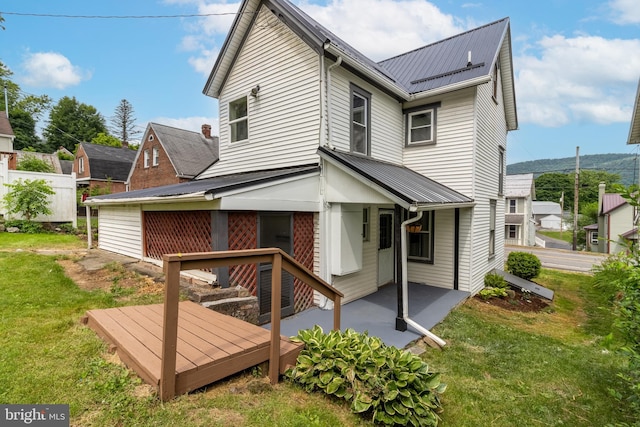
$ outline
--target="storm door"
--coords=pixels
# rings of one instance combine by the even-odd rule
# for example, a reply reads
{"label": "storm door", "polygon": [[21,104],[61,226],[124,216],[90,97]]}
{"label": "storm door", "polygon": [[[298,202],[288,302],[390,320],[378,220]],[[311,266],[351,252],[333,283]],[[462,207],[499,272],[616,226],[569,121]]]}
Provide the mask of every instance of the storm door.
{"label": "storm door", "polygon": [[[259,215],[259,248],[265,248],[276,247],[281,249],[287,254],[292,255],[293,247],[292,214],[268,213],[264,213]],[[266,323],[270,321],[271,305],[271,279],[272,265],[270,264],[260,264],[258,270],[258,301],[260,309],[259,323]],[[294,314],[293,276],[283,270],[282,275],[281,308],[281,318]]]}
{"label": "storm door", "polygon": [[394,237],[394,211],[387,209],[379,209],[378,240],[378,286],[394,281],[395,277]]}

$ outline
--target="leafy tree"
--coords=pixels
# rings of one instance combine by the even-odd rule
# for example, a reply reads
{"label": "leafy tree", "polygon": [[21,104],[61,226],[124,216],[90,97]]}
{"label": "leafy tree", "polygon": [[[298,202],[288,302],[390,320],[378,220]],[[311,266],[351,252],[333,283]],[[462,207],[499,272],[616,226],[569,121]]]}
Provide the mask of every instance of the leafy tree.
{"label": "leafy tree", "polygon": [[47,140],[47,144],[52,153],[61,146],[73,152],[77,143],[85,141],[90,141],[101,133],[107,133],[105,121],[101,114],[92,106],[77,101],[75,97],[71,98],[64,96],[51,110],[49,116],[49,125],[42,131]]}
{"label": "leafy tree", "polygon": [[605,183],[606,187],[610,188],[615,184],[620,182],[620,175],[606,172],[604,171],[582,170],[580,171],[579,182],[580,186],[579,191],[579,201],[580,207],[579,211],[582,212],[582,205],[592,203],[598,201],[599,183]]}
{"label": "leafy tree", "polygon": [[574,180],[569,174],[553,172],[540,175],[535,181],[536,200],[541,201],[550,201],[559,203],[564,191],[564,207],[573,206],[574,195]]}
{"label": "leafy tree", "polygon": [[53,166],[49,163],[32,155],[25,155],[23,159],[17,164],[16,168],[17,170],[37,172],[42,172],[51,173],[55,172]]}
{"label": "leafy tree", "polygon": [[95,137],[91,140],[91,143],[96,144],[115,147],[122,147],[122,143],[119,139],[114,136],[106,134],[102,132]]}
{"label": "leafy tree", "polygon": [[[36,121],[40,119],[42,114],[49,109],[52,101],[50,97],[46,95],[24,95],[21,91],[20,86],[11,80],[13,72],[6,67],[1,61],[0,63],[0,86],[6,86],[7,92],[10,122],[15,132],[15,125],[13,121],[13,117],[17,111],[23,111],[27,113]],[[0,108],[4,110],[5,102],[5,98],[4,89],[0,93]]]}
{"label": "leafy tree", "polygon": [[14,150],[22,150],[28,147],[33,147],[40,144],[40,139],[36,134],[36,122],[31,114],[23,110],[15,109],[10,114],[10,123],[14,133],[15,139],[13,144]]}
{"label": "leafy tree", "polygon": [[2,198],[9,214],[21,214],[28,222],[39,215],[50,215],[52,212],[49,206],[50,204],[49,196],[55,194],[52,188],[44,179],[26,180],[19,179],[12,184],[5,184],[11,190]]}
{"label": "leafy tree", "polygon": [[135,124],[136,118],[134,114],[134,109],[131,103],[125,99],[122,99],[116,108],[115,113],[111,120],[112,125],[110,129],[113,135],[119,138],[124,146],[128,145],[131,137],[141,133],[141,132],[135,129]]}

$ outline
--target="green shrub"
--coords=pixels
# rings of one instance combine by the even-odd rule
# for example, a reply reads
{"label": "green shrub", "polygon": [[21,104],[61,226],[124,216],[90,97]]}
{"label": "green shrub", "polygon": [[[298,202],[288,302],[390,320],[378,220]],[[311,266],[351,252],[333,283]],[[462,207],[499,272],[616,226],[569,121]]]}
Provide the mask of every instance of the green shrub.
{"label": "green shrub", "polygon": [[529,280],[538,276],[541,269],[541,263],[537,256],[524,252],[510,252],[507,261],[507,270],[514,275],[524,279]]}
{"label": "green shrub", "polygon": [[509,284],[504,278],[504,277],[498,274],[494,273],[489,273],[485,275],[484,282],[485,287],[506,289],[509,288]]}
{"label": "green shrub", "polygon": [[494,297],[499,298],[507,297],[508,296],[506,288],[494,287],[485,287],[477,293],[482,299],[487,300]]}
{"label": "green shrub", "polygon": [[42,224],[37,222],[30,221],[24,220],[7,220],[5,223],[5,227],[9,228],[10,227],[15,227],[21,230],[20,232],[28,234],[38,234],[44,232],[44,228]]}
{"label": "green shrub", "polygon": [[446,385],[440,382],[440,373],[430,372],[427,364],[418,357],[407,351],[384,345],[379,337],[370,337],[367,333],[361,334],[349,329],[344,332],[334,331],[324,335],[322,328],[316,326],[310,330],[302,330],[294,340],[305,343],[305,348],[299,355],[296,367],[287,371],[287,377],[300,384],[308,391],[322,390],[329,395],[349,401],[353,412],[370,415],[374,422],[387,425],[436,426],[440,420],[438,414],[442,411],[439,395],[446,389]]}

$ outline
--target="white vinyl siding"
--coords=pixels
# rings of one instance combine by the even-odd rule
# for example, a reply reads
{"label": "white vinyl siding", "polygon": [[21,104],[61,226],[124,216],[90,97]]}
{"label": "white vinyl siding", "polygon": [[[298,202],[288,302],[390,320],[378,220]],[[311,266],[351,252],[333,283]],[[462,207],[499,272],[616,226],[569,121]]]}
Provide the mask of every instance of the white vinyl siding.
{"label": "white vinyl siding", "polygon": [[138,259],[142,259],[142,227],[141,210],[139,206],[126,206],[116,207],[102,206],[99,210],[98,227],[99,237],[99,248],[105,250],[132,257]]}
{"label": "white vinyl siding", "polygon": [[[212,176],[313,163],[319,161],[316,152],[319,144],[320,108],[319,56],[266,8],[262,7],[256,22],[248,35],[219,98],[220,136],[220,160],[198,177],[205,178]],[[249,126],[249,137],[246,141],[230,142],[228,116],[228,103],[247,95]],[[256,97],[248,96],[250,92],[257,84],[261,87]]]}
{"label": "white vinyl siding", "polygon": [[377,257],[378,239],[378,207],[372,207],[370,211],[370,226],[372,231],[370,240],[363,242],[363,265],[360,271],[350,274],[342,276],[333,276],[333,285],[344,294],[343,303],[349,302],[370,294],[377,291],[377,265],[378,261]]}
{"label": "white vinyl siding", "polygon": [[402,164],[402,148],[404,143],[402,106],[394,99],[350,73],[340,66],[331,70],[331,93],[330,97],[331,105],[330,111],[331,143],[336,149],[347,152],[351,150],[350,130],[351,126],[351,106],[350,91],[351,83],[371,94],[370,107],[371,127],[370,125],[371,140],[370,156],[375,159],[382,160],[398,164]]}
{"label": "white vinyl siding", "polygon": [[423,283],[432,286],[453,289],[455,227],[454,210],[440,210],[435,212],[434,223],[435,242],[434,249],[434,263],[430,264],[410,261],[408,264],[408,273],[407,277],[410,282]]}
{"label": "white vinyl siding", "polygon": [[[437,143],[430,145],[417,145],[404,148],[404,165],[434,180],[468,196],[473,198],[473,160],[474,120],[474,89],[469,89],[455,92],[440,99],[429,100],[430,103],[441,101],[441,105],[437,110],[435,130]],[[406,108],[419,107],[415,104],[407,104]]]}

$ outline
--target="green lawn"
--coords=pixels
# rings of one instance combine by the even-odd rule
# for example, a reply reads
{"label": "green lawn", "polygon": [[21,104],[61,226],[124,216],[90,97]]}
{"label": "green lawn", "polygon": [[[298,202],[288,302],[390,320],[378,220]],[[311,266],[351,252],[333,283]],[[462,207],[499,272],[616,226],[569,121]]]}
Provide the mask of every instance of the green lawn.
{"label": "green lawn", "polygon": [[564,241],[568,243],[573,243],[573,234],[572,230],[565,230],[561,232],[559,231],[550,231],[546,230],[544,231],[537,231],[537,233],[553,238]]}
{"label": "green lawn", "polygon": [[[131,294],[124,300],[118,292],[81,290],[66,276],[54,257],[25,251],[15,252],[16,248],[35,248],[38,237],[20,236],[28,240],[21,245],[5,233],[0,233],[0,385],[0,403],[68,403],[71,408],[71,424],[81,426],[331,426],[362,426],[371,424],[350,413],[344,405],[317,394],[309,394],[284,381],[267,391],[250,391],[256,370],[250,371],[167,403],[161,403],[137,377],[118,363],[92,331],[78,322],[87,309],[158,301],[145,295]],[[591,276],[544,271],[538,282],[556,290],[554,310],[536,314],[522,314],[505,311],[474,300],[466,302],[433,331],[449,343],[443,350],[429,349],[423,356],[432,368],[442,372],[448,388],[444,395],[443,426],[539,426],[543,425],[598,426],[630,421],[622,406],[606,391],[617,384],[617,374],[624,364],[617,355],[601,346],[602,337],[608,334],[611,321],[609,312],[600,308],[607,303],[591,286]],[[62,235],[58,247],[74,247]],[[54,244],[46,234],[39,244]]]}

